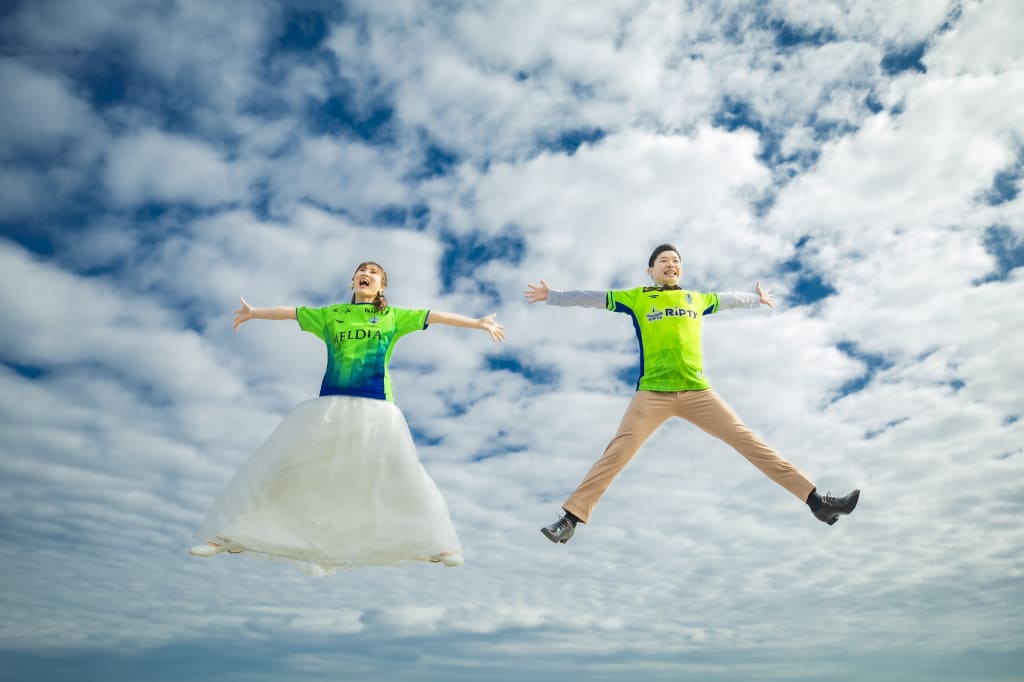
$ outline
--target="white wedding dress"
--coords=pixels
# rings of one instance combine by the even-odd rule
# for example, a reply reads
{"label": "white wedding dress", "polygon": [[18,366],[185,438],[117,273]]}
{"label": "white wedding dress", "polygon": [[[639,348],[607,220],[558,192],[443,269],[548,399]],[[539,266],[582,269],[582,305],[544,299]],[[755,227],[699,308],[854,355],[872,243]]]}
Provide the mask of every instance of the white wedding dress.
{"label": "white wedding dress", "polygon": [[405,418],[394,404],[385,400],[329,395],[300,403],[247,461],[212,506],[195,537],[201,542],[229,543],[233,549],[302,563],[314,573],[332,573],[338,568],[397,565],[412,561],[438,561],[441,554],[461,557],[461,548],[443,496],[419,461]]}

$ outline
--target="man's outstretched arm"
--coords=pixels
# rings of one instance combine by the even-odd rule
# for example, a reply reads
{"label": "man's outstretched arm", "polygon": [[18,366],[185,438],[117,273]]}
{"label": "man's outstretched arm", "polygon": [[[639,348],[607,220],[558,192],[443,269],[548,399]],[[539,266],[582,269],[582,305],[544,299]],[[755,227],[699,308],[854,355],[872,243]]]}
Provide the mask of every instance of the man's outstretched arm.
{"label": "man's outstretched arm", "polygon": [[770,290],[762,289],[760,283],[756,281],[755,288],[757,293],[743,292],[721,292],[718,294],[719,298],[718,310],[737,308],[755,308],[762,304],[773,307],[774,298]]}
{"label": "man's outstretched arm", "polygon": [[585,290],[560,291],[551,289],[545,280],[541,279],[539,285],[529,284],[524,294],[526,300],[530,303],[545,301],[550,305],[566,307],[570,306],[589,307],[600,309],[605,309],[607,304],[607,291]]}

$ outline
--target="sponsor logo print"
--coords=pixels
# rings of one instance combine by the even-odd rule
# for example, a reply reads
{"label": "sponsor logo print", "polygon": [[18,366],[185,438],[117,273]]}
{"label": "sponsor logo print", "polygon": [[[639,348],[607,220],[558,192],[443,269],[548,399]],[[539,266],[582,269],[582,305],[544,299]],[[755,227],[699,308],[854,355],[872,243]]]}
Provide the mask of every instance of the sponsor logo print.
{"label": "sponsor logo print", "polygon": [[646,317],[649,322],[655,322],[667,318],[680,318],[699,319],[698,312],[680,307],[669,307],[660,312],[652,306],[651,312],[647,313]]}
{"label": "sponsor logo print", "polygon": [[346,341],[371,339],[379,340],[383,337],[379,329],[373,329],[369,330],[363,329],[351,329],[337,332],[333,335],[333,339],[336,344],[340,344]]}

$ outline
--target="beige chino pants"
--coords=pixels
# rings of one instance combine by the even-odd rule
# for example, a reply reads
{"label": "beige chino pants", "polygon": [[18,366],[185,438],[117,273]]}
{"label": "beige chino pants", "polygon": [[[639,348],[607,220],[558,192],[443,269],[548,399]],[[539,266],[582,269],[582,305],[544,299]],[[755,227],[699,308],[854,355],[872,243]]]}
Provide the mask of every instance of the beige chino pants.
{"label": "beige chino pants", "polygon": [[805,475],[771,448],[746,426],[724,401],[723,402],[711,389],[694,391],[668,392],[638,391],[632,400],[615,435],[600,458],[592,467],[583,481],[564,503],[562,508],[586,523],[596,504],[615,478],[654,431],[673,415],[687,420],[734,448],[763,473],[804,502],[815,486]]}

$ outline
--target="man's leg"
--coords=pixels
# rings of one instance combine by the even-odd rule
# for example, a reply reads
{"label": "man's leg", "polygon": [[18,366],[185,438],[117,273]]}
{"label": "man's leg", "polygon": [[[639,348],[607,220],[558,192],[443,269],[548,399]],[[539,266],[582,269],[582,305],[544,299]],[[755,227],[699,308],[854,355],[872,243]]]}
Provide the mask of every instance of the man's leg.
{"label": "man's leg", "polygon": [[637,391],[623,417],[617,432],[606,448],[602,456],[591,468],[582,482],[563,504],[562,508],[584,523],[588,521],[594,507],[615,478],[654,431],[673,414],[674,394],[645,391]]}
{"label": "man's leg", "polygon": [[689,421],[734,448],[752,464],[769,477],[803,502],[807,501],[816,486],[800,470],[784,459],[744,424],[732,409],[712,391],[712,389],[679,393],[678,409],[675,414]]}

